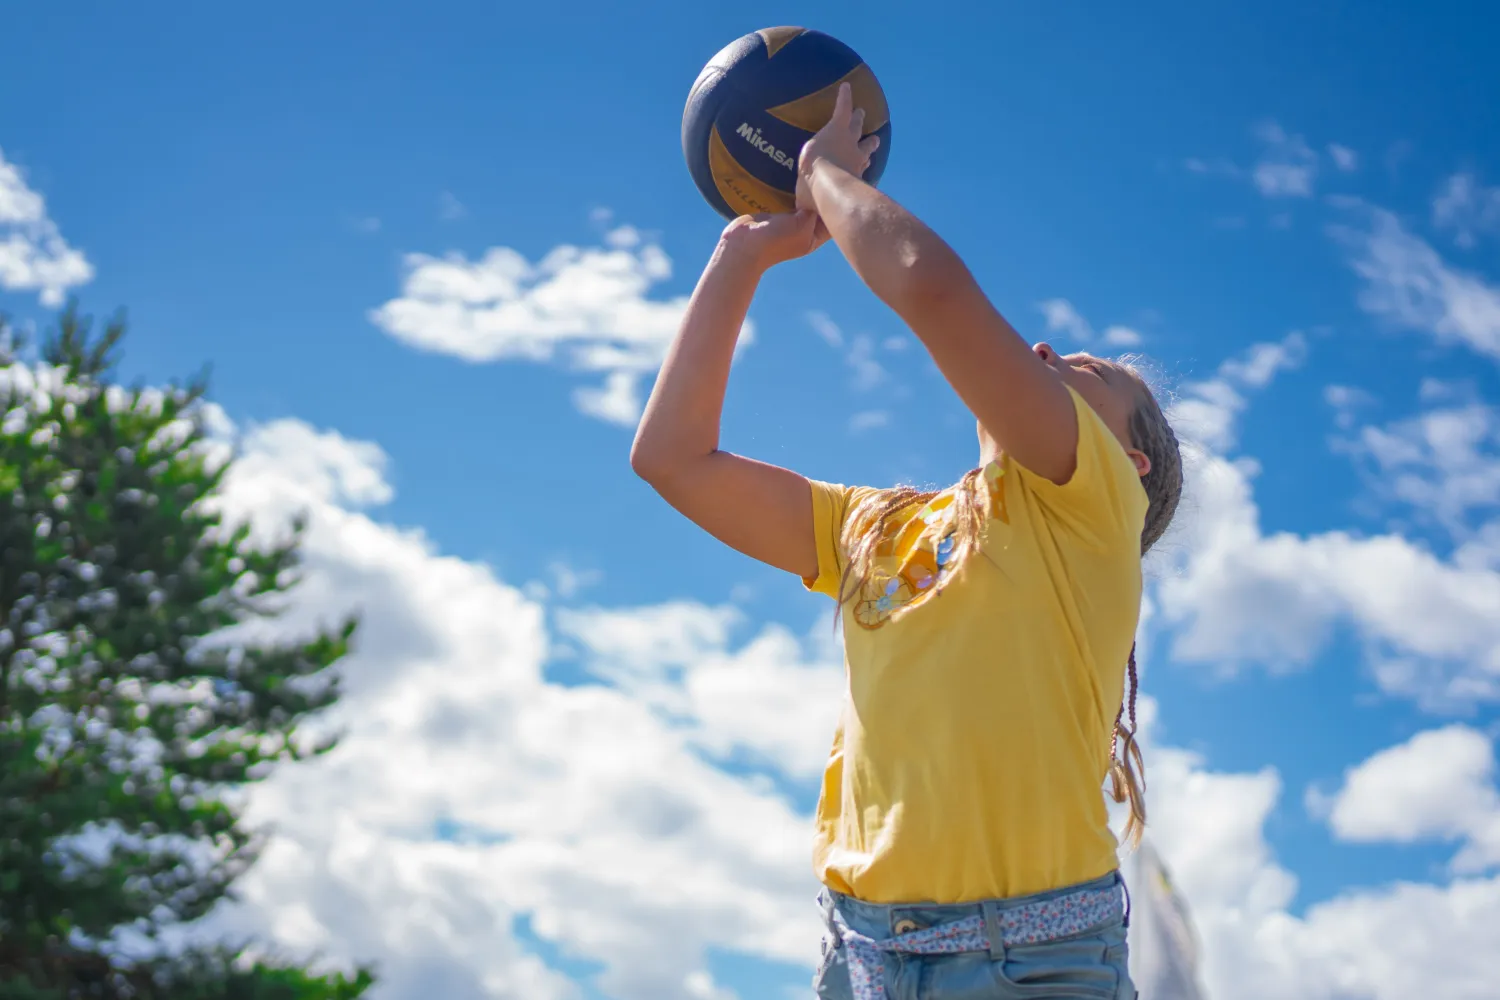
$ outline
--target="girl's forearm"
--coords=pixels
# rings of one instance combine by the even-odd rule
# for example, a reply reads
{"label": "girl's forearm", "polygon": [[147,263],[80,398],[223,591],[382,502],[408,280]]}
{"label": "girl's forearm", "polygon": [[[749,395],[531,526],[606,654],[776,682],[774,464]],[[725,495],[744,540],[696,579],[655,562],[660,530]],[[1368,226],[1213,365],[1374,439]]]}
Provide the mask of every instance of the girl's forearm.
{"label": "girl's forearm", "polygon": [[826,159],[810,164],[805,180],[818,214],[848,260],[867,285],[900,316],[925,347],[956,393],[1000,447],[1028,468],[1059,483],[1067,480],[1074,470],[1077,434],[1073,403],[1063,383],[994,307],[956,253],[928,227],[889,197]]}
{"label": "girl's forearm", "polygon": [[819,160],[810,167],[807,180],[818,214],[850,264],[875,294],[900,314],[907,317],[923,297],[940,294],[947,281],[968,278],[967,270],[956,253],[933,231],[894,200],[841,167],[826,160]]}
{"label": "girl's forearm", "polygon": [[729,244],[721,242],[700,278],[657,379],[636,434],[631,455],[632,467],[646,479],[670,474],[672,467],[717,451],[726,386],[737,341],[764,268]]}

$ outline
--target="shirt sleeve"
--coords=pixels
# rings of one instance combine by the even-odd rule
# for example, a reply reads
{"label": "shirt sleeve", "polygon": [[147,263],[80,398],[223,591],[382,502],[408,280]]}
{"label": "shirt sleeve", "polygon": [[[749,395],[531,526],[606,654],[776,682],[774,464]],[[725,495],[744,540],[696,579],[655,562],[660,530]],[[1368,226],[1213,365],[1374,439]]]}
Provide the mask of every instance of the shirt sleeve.
{"label": "shirt sleeve", "polygon": [[1075,473],[1068,481],[1060,485],[1012,460],[1006,460],[1045,518],[1086,544],[1096,547],[1109,547],[1127,538],[1139,542],[1149,501],[1136,468],[1116,436],[1077,391],[1068,387],[1077,415],[1078,437]]}
{"label": "shirt sleeve", "polygon": [[841,540],[845,522],[851,511],[867,496],[878,491],[864,487],[847,487],[842,485],[810,480],[812,496],[812,508],[818,570],[816,577],[803,577],[803,584],[811,591],[837,598],[847,558]]}

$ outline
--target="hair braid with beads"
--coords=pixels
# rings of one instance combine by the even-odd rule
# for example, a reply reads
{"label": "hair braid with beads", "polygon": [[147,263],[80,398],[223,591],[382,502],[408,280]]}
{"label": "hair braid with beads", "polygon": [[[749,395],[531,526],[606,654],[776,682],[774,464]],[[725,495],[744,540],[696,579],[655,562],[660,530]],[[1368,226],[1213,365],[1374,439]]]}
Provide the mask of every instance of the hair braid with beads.
{"label": "hair braid with beads", "polygon": [[[1142,391],[1128,424],[1132,444],[1148,457],[1151,469],[1140,479],[1149,501],[1141,536],[1142,556],[1162,537],[1173,519],[1181,497],[1183,481],[1182,461],[1177,437],[1146,382],[1136,368],[1125,359],[1112,363],[1135,379]],[[850,512],[843,535],[848,558],[839,586],[838,609],[863,591],[873,571],[877,548],[885,536],[893,515],[912,506],[925,504],[940,494],[936,491],[926,491],[907,486],[879,491]],[[1114,801],[1130,804],[1125,836],[1132,846],[1138,845],[1146,823],[1144,762],[1137,738],[1136,704],[1139,684],[1133,644],[1127,662],[1128,687],[1111,732],[1109,778]],[[981,469],[972,469],[954,487],[955,522],[953,564],[958,565],[977,549],[989,506],[980,488]]]}

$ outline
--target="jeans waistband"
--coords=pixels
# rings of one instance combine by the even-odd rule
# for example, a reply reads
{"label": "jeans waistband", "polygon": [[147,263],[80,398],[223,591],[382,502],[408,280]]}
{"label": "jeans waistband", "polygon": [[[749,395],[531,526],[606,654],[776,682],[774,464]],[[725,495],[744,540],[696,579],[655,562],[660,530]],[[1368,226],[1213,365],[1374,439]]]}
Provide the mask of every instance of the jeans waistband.
{"label": "jeans waistband", "polygon": [[1121,918],[1125,904],[1124,882],[1117,871],[1090,882],[1025,897],[958,904],[872,904],[824,889],[819,899],[830,934],[845,947],[854,1000],[880,1000],[884,995],[884,953],[925,955],[988,952],[992,958],[1003,958],[1005,948],[1045,942],[1084,932]]}

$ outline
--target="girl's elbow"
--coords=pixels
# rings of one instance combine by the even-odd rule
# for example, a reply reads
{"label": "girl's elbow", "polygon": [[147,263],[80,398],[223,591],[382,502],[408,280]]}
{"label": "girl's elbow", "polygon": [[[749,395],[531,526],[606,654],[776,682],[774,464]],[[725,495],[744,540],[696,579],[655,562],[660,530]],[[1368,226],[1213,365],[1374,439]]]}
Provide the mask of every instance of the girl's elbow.
{"label": "girl's elbow", "polygon": [[630,465],[633,472],[641,479],[649,483],[659,480],[665,473],[666,462],[659,449],[637,437],[633,443],[630,453]]}

